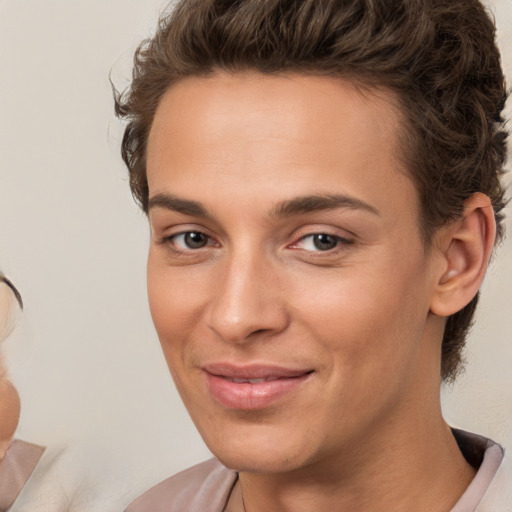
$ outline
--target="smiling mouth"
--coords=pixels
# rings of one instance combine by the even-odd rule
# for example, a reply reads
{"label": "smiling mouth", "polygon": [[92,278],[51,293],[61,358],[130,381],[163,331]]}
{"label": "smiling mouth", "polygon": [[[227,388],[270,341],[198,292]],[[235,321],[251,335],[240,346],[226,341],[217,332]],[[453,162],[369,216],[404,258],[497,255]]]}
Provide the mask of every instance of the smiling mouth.
{"label": "smiling mouth", "polygon": [[279,379],[280,377],[275,378],[273,377],[262,378],[246,379],[234,378],[224,377],[225,379],[235,383],[239,384],[243,383],[256,384],[264,382],[269,382],[274,381]]}
{"label": "smiling mouth", "polygon": [[208,390],[213,399],[226,408],[241,410],[255,410],[264,408],[274,404],[295,392],[308,380],[314,372],[313,370],[301,370],[263,366],[250,366],[240,367],[228,365],[210,365],[203,369],[206,377]]}

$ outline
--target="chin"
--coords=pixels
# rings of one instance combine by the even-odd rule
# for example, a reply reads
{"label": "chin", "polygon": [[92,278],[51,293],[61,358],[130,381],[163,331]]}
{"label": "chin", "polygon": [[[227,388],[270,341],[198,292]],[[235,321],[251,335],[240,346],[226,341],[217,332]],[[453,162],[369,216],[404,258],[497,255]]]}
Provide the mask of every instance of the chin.
{"label": "chin", "polygon": [[249,425],[242,428],[228,428],[224,430],[219,430],[223,435],[218,436],[201,433],[205,442],[210,450],[221,463],[228,468],[240,472],[269,473],[281,473],[295,470],[303,465],[311,448],[311,444],[306,437],[303,441],[290,435],[290,429],[276,426]]}
{"label": "chin", "polygon": [[264,474],[274,474],[291,472],[300,468],[302,465],[299,460],[296,460],[296,454],[289,454],[292,456],[286,456],[288,454],[276,453],[261,447],[257,453],[249,452],[245,451],[244,453],[229,451],[214,453],[217,459],[226,467],[237,472],[257,473]]}

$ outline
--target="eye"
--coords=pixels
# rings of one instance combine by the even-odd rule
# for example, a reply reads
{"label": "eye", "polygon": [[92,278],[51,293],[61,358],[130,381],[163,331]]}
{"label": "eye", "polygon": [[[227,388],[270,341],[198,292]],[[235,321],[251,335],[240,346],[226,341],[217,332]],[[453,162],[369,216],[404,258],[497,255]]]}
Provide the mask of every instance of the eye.
{"label": "eye", "polygon": [[338,236],[326,233],[317,233],[304,236],[294,246],[309,251],[330,251],[342,244],[348,244],[352,243],[351,241]]}
{"label": "eye", "polygon": [[209,236],[201,232],[197,231],[190,231],[182,233],[173,235],[167,239],[175,245],[178,249],[183,250],[195,250],[203,248],[210,244],[211,240]]}

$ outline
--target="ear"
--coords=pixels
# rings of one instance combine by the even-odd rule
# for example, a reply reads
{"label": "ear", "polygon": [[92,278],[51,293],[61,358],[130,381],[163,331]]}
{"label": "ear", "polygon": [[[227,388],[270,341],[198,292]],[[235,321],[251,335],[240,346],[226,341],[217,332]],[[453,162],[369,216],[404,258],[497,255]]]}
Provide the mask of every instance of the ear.
{"label": "ear", "polygon": [[444,228],[440,229],[436,242],[439,253],[440,261],[430,308],[431,312],[439,316],[446,317],[455,313],[467,305],[477,293],[485,275],[494,244],[496,233],[496,226],[493,208],[489,198],[482,193],[474,193],[465,203],[465,208],[462,218]]}

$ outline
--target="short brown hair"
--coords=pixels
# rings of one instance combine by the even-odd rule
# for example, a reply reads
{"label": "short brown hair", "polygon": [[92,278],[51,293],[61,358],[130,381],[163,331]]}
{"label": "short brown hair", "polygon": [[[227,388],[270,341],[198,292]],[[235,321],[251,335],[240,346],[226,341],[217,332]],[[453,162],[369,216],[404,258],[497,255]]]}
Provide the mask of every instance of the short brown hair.
{"label": "short brown hair", "polygon": [[[132,85],[124,94],[116,94],[116,114],[127,121],[122,147],[122,156],[129,170],[132,193],[143,209],[147,211],[146,145],[155,112],[163,95],[169,87],[184,77],[209,75],[219,69],[232,72],[254,70],[264,73],[293,72],[346,78],[367,87],[388,88],[399,98],[407,126],[401,135],[404,149],[402,158],[417,188],[421,204],[421,230],[427,245],[438,227],[460,217],[466,200],[477,191],[489,196],[493,205],[498,228],[498,241],[503,235],[504,190],[501,180],[506,154],[506,133],[501,115],[507,95],[499,54],[495,40],[495,25],[479,0],[180,0],[172,11],[162,17],[155,35],[141,44],[135,55]],[[442,379],[453,380],[461,366],[462,352],[478,299],[478,295],[464,308],[447,319],[442,348]]]}

